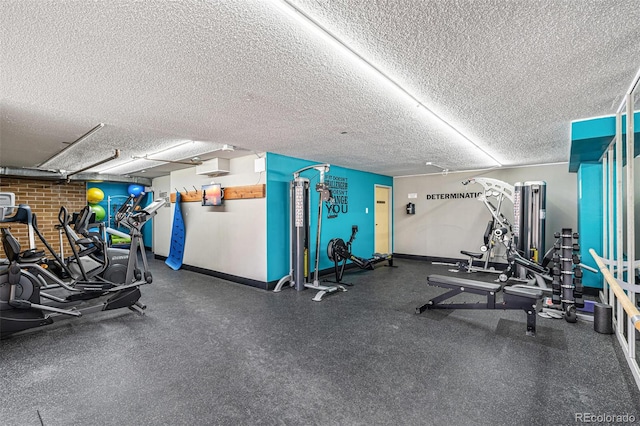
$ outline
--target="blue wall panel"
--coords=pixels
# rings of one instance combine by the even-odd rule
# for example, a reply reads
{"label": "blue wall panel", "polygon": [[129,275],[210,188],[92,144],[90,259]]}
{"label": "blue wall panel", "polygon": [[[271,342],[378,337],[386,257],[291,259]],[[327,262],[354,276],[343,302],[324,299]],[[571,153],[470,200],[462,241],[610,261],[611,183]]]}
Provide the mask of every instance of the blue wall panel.
{"label": "blue wall panel", "polygon": [[[582,263],[592,267],[598,269],[592,257],[589,253],[589,249],[592,248],[601,256],[603,252],[602,241],[603,239],[602,228],[603,217],[602,164],[583,163],[579,165],[578,174],[578,227],[581,259]],[[585,270],[583,276],[583,285],[587,287],[602,288],[602,278],[600,274],[595,274]]]}
{"label": "blue wall panel", "polygon": [[[117,197],[111,202],[121,205],[129,194],[127,190],[130,184],[125,183],[105,182],[87,182],[87,189],[95,187],[101,189],[105,195],[104,199],[98,204],[103,207],[107,214],[104,221],[105,225],[114,227],[114,224],[108,224],[107,219],[109,214],[108,205],[108,196]],[[152,227],[152,220],[150,220],[142,228],[144,246],[148,247],[152,247],[152,236],[153,232]],[[141,204],[143,207],[153,201],[152,194],[148,193]],[[114,216],[113,205],[111,206],[111,215]],[[121,232],[129,232],[125,229],[121,228]]]}
{"label": "blue wall panel", "polygon": [[[351,250],[357,256],[368,258],[374,253],[374,243],[375,225],[374,221],[375,201],[375,185],[393,186],[393,177],[369,173],[332,165],[324,180],[335,188],[333,192],[337,202],[330,213],[325,205],[323,211],[320,251],[320,270],[333,267],[326,254],[327,245],[332,238],[341,238],[346,241],[350,238],[352,225],[357,225],[359,230]],[[271,153],[267,153],[266,167],[267,171],[267,281],[276,281],[289,273],[290,263],[290,242],[289,231],[290,227],[289,186],[294,171],[318,163]],[[314,189],[319,177],[319,172],[315,170],[304,171],[301,176],[310,179],[311,189],[311,259],[315,259],[315,239],[318,205],[318,194]]]}

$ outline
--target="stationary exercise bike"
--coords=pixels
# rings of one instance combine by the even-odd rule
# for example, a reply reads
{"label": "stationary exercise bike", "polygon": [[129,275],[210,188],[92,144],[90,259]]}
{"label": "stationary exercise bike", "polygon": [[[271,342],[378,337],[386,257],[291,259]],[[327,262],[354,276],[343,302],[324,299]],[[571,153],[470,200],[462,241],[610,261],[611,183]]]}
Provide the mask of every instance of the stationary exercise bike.
{"label": "stationary exercise bike", "polygon": [[372,258],[366,259],[356,256],[351,251],[352,244],[358,231],[358,225],[352,225],[352,233],[349,240],[345,243],[341,238],[334,238],[329,241],[327,248],[327,255],[330,260],[334,262],[335,282],[351,286],[352,284],[342,282],[345,267],[348,259],[361,269],[368,270],[373,270],[375,264],[388,260],[388,266],[393,267],[393,254],[387,254],[374,253]]}

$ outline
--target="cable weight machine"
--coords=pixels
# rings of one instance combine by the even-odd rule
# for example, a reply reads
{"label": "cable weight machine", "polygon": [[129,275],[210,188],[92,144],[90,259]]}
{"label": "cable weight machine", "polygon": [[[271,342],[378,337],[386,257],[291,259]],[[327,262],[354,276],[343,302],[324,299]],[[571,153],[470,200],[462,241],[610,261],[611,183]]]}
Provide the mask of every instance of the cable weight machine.
{"label": "cable weight machine", "polygon": [[[545,252],[545,233],[546,211],[546,182],[542,181],[528,181],[526,182],[516,182],[514,186],[514,220],[513,233],[516,250],[520,253],[527,259],[537,263],[541,262]],[[526,272],[522,269],[517,269],[518,278],[525,278]]]}
{"label": "cable weight machine", "polygon": [[[319,276],[320,243],[323,206],[324,202],[331,202],[332,198],[330,190],[324,179],[330,168],[330,164],[319,164],[300,169],[293,173],[293,179],[290,183],[290,207],[291,211],[290,222],[290,244],[291,250],[290,273],[279,280],[273,292],[280,292],[285,283],[299,291],[309,288],[318,291],[312,300],[320,302],[325,295],[347,290],[343,285],[326,286],[320,284]],[[314,267],[312,280],[310,264],[310,249],[311,226],[310,179],[300,176],[303,172],[313,169],[319,172],[319,181],[314,188],[319,194],[318,205]]]}
{"label": "cable weight machine", "polygon": [[[494,258],[499,247],[502,245],[505,249],[509,247],[512,237],[512,225],[503,212],[505,201],[510,201],[512,205],[515,205],[514,198],[515,191],[514,186],[502,181],[496,179],[481,177],[475,177],[462,182],[463,186],[473,183],[483,186],[483,191],[476,199],[482,202],[490,213],[492,217],[487,224],[483,238],[483,244],[480,248],[480,252],[474,252],[463,250],[459,252],[469,258],[467,263],[459,263],[458,268],[469,273],[474,272],[487,272],[500,274],[500,281],[505,281],[508,279],[500,270],[490,267],[490,263]],[[481,267],[473,265],[474,259],[479,260],[484,257],[484,261]]]}
{"label": "cable weight machine", "polygon": [[[498,280],[504,282],[511,278],[518,280],[525,281],[527,277],[527,270],[521,265],[514,264],[509,258],[512,250],[516,251],[525,259],[536,263],[541,261],[545,246],[546,196],[546,183],[542,181],[517,182],[513,185],[491,178],[477,177],[461,182],[465,185],[472,183],[482,185],[484,192],[476,198],[483,203],[492,216],[485,231],[484,242],[480,252],[460,251],[469,258],[467,263],[460,264],[459,268],[468,272],[488,272],[500,274]],[[495,256],[495,252],[501,245],[509,262],[503,272],[489,267],[489,263]],[[506,218],[505,201],[510,201],[513,207],[513,224]],[[474,266],[472,261],[484,258],[484,267]]]}

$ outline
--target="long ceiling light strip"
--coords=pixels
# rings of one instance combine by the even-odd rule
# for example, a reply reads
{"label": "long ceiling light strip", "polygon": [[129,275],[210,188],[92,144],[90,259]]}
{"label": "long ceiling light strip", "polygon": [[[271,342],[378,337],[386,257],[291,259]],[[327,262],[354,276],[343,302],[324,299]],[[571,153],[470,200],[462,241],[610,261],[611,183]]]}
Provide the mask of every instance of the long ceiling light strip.
{"label": "long ceiling light strip", "polygon": [[38,165],[37,167],[42,167],[46,164],[56,159],[68,150],[75,146],[92,135],[99,130],[104,127],[104,123],[100,123],[81,136],[63,149],[46,160]]}
{"label": "long ceiling light strip", "polygon": [[[111,173],[122,173],[123,171],[129,174],[138,172],[156,166],[152,163],[169,163],[191,165],[195,166],[201,164],[201,161],[192,159],[206,153],[218,150],[229,150],[229,145],[216,143],[217,148],[212,150],[212,142],[187,140],[167,148],[165,148],[150,154],[131,156],[131,160],[97,171],[98,174]],[[172,160],[171,157],[183,159],[184,158],[191,158],[188,160]],[[188,149],[195,146],[195,150]]]}
{"label": "long ceiling light strip", "polygon": [[129,175],[140,172],[143,173],[152,168],[153,168],[159,165],[156,162],[142,158],[137,158],[110,168],[96,172],[100,175],[106,174],[111,175]]}
{"label": "long ceiling light strip", "polygon": [[290,9],[306,23],[312,25],[341,46],[369,67],[387,81],[394,87],[423,108],[437,120],[458,135],[464,140],[469,143],[494,162],[500,167],[503,165],[500,162],[459,130],[432,110],[419,99],[377,66],[368,60],[348,45],[332,32],[314,18],[304,11],[288,0],[278,0],[283,4],[287,5]]}
{"label": "long ceiling light strip", "polygon": [[112,165],[103,169],[95,170],[94,172],[99,174],[103,174],[107,173],[112,174],[114,169],[118,169],[126,165],[129,165],[135,162],[139,162],[141,160],[132,159],[131,160],[125,161],[120,163],[116,165]]}
{"label": "long ceiling light strip", "polygon": [[191,159],[193,160],[187,161],[177,160],[173,160],[154,158],[149,158],[151,157],[144,155],[146,156],[134,156],[131,158],[135,159],[139,159],[153,161],[158,162],[175,164],[192,165],[201,165],[202,161]]}
{"label": "long ceiling light strip", "polygon": [[622,112],[623,112],[626,107],[626,98],[632,94],[636,88],[636,87],[640,81],[640,70],[639,68],[637,72],[628,89],[625,93],[626,96],[624,96],[617,110],[617,113]]}
{"label": "long ceiling light strip", "polygon": [[[126,165],[136,162],[141,164],[141,160],[145,160],[140,156],[131,156],[131,160],[123,162],[119,164],[99,170],[97,170],[97,173],[102,174],[113,170],[114,169],[119,169]],[[179,148],[185,145],[193,143],[195,141],[187,140],[188,141],[183,141],[177,144],[167,148],[161,150],[149,155],[154,156],[162,153],[166,153],[168,151]]]}

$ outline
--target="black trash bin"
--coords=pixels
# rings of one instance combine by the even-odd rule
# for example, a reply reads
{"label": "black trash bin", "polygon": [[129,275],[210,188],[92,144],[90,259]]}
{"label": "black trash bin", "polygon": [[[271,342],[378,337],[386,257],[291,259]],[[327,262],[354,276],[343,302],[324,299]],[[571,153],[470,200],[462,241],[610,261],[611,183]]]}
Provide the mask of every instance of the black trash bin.
{"label": "black trash bin", "polygon": [[600,303],[596,303],[594,306],[594,330],[599,333],[604,334],[613,334],[613,308],[609,305]]}

